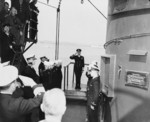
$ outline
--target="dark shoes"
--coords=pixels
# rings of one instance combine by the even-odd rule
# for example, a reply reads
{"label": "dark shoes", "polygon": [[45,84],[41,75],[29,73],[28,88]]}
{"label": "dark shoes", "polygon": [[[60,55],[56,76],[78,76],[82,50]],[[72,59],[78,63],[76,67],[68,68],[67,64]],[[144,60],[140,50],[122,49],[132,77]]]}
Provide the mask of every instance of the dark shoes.
{"label": "dark shoes", "polygon": [[75,87],[76,90],[81,90],[81,87]]}

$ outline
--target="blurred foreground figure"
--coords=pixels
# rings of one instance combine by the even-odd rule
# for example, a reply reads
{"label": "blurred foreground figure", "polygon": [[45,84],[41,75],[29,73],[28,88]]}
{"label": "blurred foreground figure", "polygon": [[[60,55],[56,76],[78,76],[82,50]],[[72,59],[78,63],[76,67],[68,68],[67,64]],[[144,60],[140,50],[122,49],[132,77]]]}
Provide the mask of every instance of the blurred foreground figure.
{"label": "blurred foreground figure", "polygon": [[61,122],[62,117],[64,114],[66,110],[66,98],[64,93],[61,89],[55,88],[50,90],[49,90],[45,92],[41,106],[42,111],[45,113],[45,120],[39,121],[42,122]]}
{"label": "blurred foreground figure", "polygon": [[[36,85],[36,83],[28,79],[27,77],[21,76],[18,75],[18,70],[16,67],[12,66],[8,65],[10,66],[0,66],[0,122],[25,122],[26,115],[32,111],[34,109],[40,106],[40,105],[42,101],[43,96],[42,92],[44,92],[44,88],[42,86],[38,85]],[[13,97],[13,93],[20,84],[17,79],[19,78],[21,79],[24,86],[31,86],[33,89],[35,97],[27,100],[22,97],[16,98]]]}

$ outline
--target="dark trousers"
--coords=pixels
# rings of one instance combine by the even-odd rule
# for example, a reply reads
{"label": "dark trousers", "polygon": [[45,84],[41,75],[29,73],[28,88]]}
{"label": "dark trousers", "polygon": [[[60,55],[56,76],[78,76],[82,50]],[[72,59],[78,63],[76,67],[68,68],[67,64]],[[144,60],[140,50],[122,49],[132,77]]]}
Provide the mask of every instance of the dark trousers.
{"label": "dark trousers", "polygon": [[81,79],[82,71],[78,71],[80,70],[76,71],[75,70],[76,80],[76,87],[74,88],[79,89],[80,89]]}
{"label": "dark trousers", "polygon": [[99,122],[99,115],[98,117],[99,114],[98,107],[94,107],[96,108],[93,110],[92,110],[89,105],[87,108],[87,110],[88,122]]}

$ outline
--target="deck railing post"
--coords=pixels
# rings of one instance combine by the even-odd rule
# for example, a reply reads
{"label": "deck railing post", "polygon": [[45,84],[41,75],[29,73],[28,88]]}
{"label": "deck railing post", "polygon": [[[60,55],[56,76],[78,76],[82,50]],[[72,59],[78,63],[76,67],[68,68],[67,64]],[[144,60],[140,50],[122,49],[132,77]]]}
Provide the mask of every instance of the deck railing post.
{"label": "deck railing post", "polygon": [[64,67],[64,92],[66,89],[65,90],[66,81],[66,67]]}
{"label": "deck railing post", "polygon": [[68,88],[68,83],[69,71],[68,72],[69,68],[69,64],[67,67],[67,90]]}

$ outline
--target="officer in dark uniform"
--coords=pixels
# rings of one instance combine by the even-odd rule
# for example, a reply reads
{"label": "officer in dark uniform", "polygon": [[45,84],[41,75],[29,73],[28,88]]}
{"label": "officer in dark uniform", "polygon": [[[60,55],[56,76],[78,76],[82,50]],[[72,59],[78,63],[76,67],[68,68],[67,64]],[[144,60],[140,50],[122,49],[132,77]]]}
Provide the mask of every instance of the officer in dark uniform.
{"label": "officer in dark uniform", "polygon": [[53,84],[54,88],[61,88],[62,80],[62,70],[61,72],[62,65],[62,61],[60,60],[56,60],[55,63],[55,65],[53,69]]}
{"label": "officer in dark uniform", "polygon": [[54,69],[54,62],[50,61],[49,63],[49,61],[45,61],[44,63],[45,69],[43,72],[43,82],[42,83],[46,90],[48,90],[54,88],[54,81],[55,81],[53,77]]}
{"label": "officer in dark uniform", "polygon": [[80,84],[81,84],[81,80],[80,82],[82,73],[84,66],[84,58],[85,57],[81,56],[81,49],[77,49],[75,55],[74,53],[71,57],[70,55],[70,59],[74,59],[75,61],[74,67],[74,71],[76,76],[76,85],[75,89],[81,89]]}
{"label": "officer in dark uniform", "polygon": [[49,60],[46,56],[43,56],[39,59],[41,59],[41,61],[38,67],[39,75],[41,84],[42,82],[43,84],[43,73],[45,70],[44,62],[46,61],[50,61]]}
{"label": "officer in dark uniform", "polygon": [[99,94],[101,90],[102,85],[101,85],[99,73],[99,69],[96,63],[92,64],[94,63],[91,63],[88,68],[88,70],[86,74],[88,78],[87,89],[87,122],[99,122]]}

